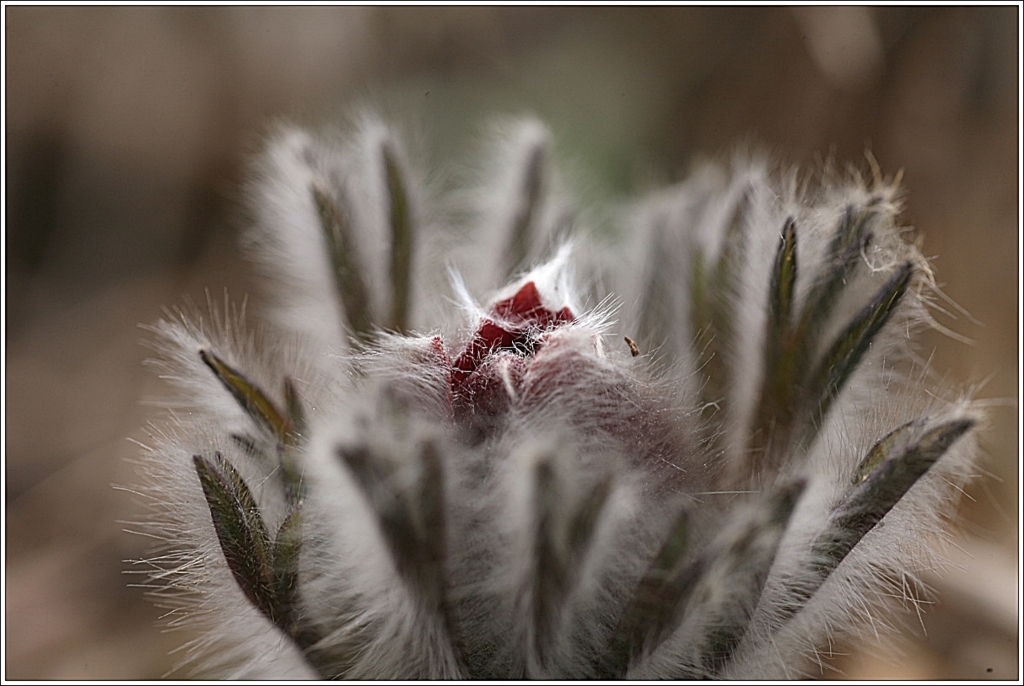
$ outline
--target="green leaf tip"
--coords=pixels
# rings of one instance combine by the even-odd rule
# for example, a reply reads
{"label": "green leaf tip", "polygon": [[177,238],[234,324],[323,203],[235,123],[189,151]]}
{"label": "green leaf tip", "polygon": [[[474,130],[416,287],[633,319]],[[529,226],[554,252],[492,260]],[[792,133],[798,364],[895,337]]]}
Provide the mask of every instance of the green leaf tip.
{"label": "green leaf tip", "polygon": [[818,560],[815,569],[816,578],[811,585],[804,585],[793,591],[799,602],[790,607],[787,616],[792,616],[821,586],[832,572],[858,544],[906,494],[910,489],[947,451],[956,441],[974,426],[975,420],[964,417],[944,422],[921,434],[920,429],[928,422],[924,418],[909,422],[896,429],[878,442],[863,460],[859,471],[870,470],[833,510],[822,533],[812,545],[814,553]]}
{"label": "green leaf tip", "polygon": [[940,425],[924,433],[919,439],[905,444],[899,449],[891,451],[834,510],[827,530],[831,535],[816,545],[838,564],[867,532],[871,530],[946,451],[951,445],[974,425],[974,419],[960,418]]}
{"label": "green leaf tip", "polygon": [[290,432],[290,425],[285,416],[260,388],[253,383],[244,375],[208,349],[202,349],[198,352],[202,360],[213,372],[223,385],[252,419],[258,424],[266,428],[282,442]]}
{"label": "green leaf tip", "polygon": [[905,450],[911,443],[922,427],[928,423],[928,417],[919,417],[896,428],[881,439],[871,448],[858,467],[853,478],[853,486],[859,485],[864,482],[873,471],[887,458]]}
{"label": "green leaf tip", "polygon": [[796,238],[795,221],[789,217],[785,222],[774,262],[771,282],[769,311],[774,330],[780,340],[788,333],[793,305],[795,285],[797,275]]}
{"label": "green leaf tip", "polygon": [[[301,473],[295,463],[295,455],[291,449],[299,443],[306,428],[305,412],[293,381],[287,376],[284,381],[285,409],[283,413],[273,401],[241,372],[230,365],[210,350],[201,349],[199,354],[204,363],[211,369],[223,385],[257,425],[269,430],[278,443],[277,457],[282,468],[290,500],[294,503],[302,494]],[[231,438],[248,455],[266,462],[270,459],[252,437],[232,434]]]}

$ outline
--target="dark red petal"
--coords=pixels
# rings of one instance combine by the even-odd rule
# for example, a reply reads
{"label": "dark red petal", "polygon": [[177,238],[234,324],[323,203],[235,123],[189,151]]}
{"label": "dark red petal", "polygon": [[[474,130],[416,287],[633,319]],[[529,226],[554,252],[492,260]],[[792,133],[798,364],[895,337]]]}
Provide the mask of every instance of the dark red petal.
{"label": "dark red petal", "polygon": [[534,282],[530,281],[523,285],[513,297],[499,302],[494,305],[492,310],[495,315],[511,323],[526,323],[544,316],[548,312],[541,302],[540,295]]}
{"label": "dark red petal", "polygon": [[[476,377],[478,371],[490,357],[502,351],[511,351],[522,358],[532,356],[539,346],[539,335],[562,324],[575,321],[571,311],[567,306],[556,312],[548,309],[542,303],[538,289],[533,281],[529,281],[520,288],[513,297],[497,302],[491,309],[492,315],[502,324],[490,319],[484,320],[465,349],[453,362],[450,382],[452,390],[456,391],[472,377]],[[465,398],[475,395],[470,388],[461,394]]]}
{"label": "dark red petal", "polygon": [[452,382],[454,386],[462,382],[468,374],[472,373],[483,360],[490,354],[501,349],[511,348],[515,340],[515,334],[490,320],[484,320],[467,347],[454,361]]}

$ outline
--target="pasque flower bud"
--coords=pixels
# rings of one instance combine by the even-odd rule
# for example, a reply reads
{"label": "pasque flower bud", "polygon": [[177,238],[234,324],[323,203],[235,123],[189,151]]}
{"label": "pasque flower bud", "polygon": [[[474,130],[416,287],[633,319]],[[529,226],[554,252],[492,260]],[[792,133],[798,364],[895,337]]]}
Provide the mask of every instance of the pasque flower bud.
{"label": "pasque flower bud", "polygon": [[[254,220],[246,244],[268,282],[268,324],[254,325],[233,307],[173,317],[154,325],[158,366],[180,394],[155,428],[140,471],[153,510],[148,529],[164,546],[147,561],[154,596],[172,606],[171,624],[198,624],[204,633],[186,652],[187,659],[222,676],[388,679],[518,678],[786,678],[815,674],[812,658],[836,636],[887,625],[890,595],[906,596],[913,574],[930,565],[955,495],[973,460],[977,416],[966,400],[943,400],[922,388],[928,375],[908,344],[935,289],[928,264],[897,227],[898,189],[876,172],[870,183],[828,170],[814,184],[753,155],[698,169],[689,180],[622,206],[575,215],[559,190],[549,135],[534,121],[509,128],[497,175],[472,195],[487,212],[440,215],[443,203],[414,172],[395,133],[379,123],[364,125],[346,139],[319,138],[286,126],[271,137],[249,191]],[[612,227],[597,233],[580,225],[599,215]],[[451,291],[438,286],[445,267],[452,268]]]}

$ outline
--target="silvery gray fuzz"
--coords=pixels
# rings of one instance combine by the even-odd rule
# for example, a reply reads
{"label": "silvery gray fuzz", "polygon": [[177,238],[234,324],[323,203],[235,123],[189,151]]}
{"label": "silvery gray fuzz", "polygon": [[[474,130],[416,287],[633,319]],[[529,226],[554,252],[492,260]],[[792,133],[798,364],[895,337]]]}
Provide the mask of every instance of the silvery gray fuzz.
{"label": "silvery gray fuzz", "polygon": [[929,387],[929,372],[910,344],[938,293],[928,263],[898,224],[898,182],[826,167],[804,175],[751,153],[696,168],[688,180],[613,207],[582,206],[559,171],[549,131],[534,120],[502,122],[462,190],[443,192],[416,168],[394,129],[367,117],[345,132],[319,135],[284,125],[270,138],[248,190],[253,222],[244,246],[267,282],[263,324],[249,322],[242,304],[175,313],[152,327],[158,370],[176,390],[163,418],[154,421],[140,465],[140,487],[151,509],[144,528],[161,546],[138,564],[170,623],[202,631],[182,654],[193,668],[226,677],[399,679],[794,678],[821,674],[820,657],[834,639],[883,632],[914,602],[915,574],[936,565],[949,513],[975,456],[978,416],[968,399]]}

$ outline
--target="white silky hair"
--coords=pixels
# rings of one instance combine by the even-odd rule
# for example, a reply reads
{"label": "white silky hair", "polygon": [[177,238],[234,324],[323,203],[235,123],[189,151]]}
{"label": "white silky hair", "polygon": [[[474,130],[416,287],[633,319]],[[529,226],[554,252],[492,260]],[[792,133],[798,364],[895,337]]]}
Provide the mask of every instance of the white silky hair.
{"label": "white silky hair", "polygon": [[[572,206],[551,163],[553,136],[535,119],[501,124],[480,185],[446,199],[434,198],[405,156],[399,136],[382,122],[363,117],[350,136],[321,137],[284,125],[271,136],[250,191],[254,222],[245,244],[270,284],[269,325],[252,325],[229,306],[171,316],[154,326],[159,370],[177,389],[140,460],[140,491],[152,509],[143,526],[162,546],[144,565],[158,601],[174,606],[171,623],[195,624],[206,633],[185,651],[185,661],[222,676],[260,678],[796,678],[815,674],[818,651],[835,637],[890,630],[892,581],[909,604],[914,575],[936,566],[946,519],[977,452],[971,425],[983,419],[968,400],[922,393],[929,379],[907,338],[930,320],[926,307],[934,282],[920,251],[900,237],[898,188],[893,182],[825,168],[815,180],[748,152],[697,168],[689,180],[615,208],[597,208],[618,231],[598,238],[578,229],[560,242],[557,235]],[[451,371],[486,321],[513,331],[520,323],[494,309],[534,284],[544,312],[571,311],[573,320],[524,328],[530,349],[487,350],[466,374],[498,374],[498,391],[456,388]],[[773,406],[771,357],[773,312],[787,293],[792,311],[780,341],[807,339],[805,364],[836,354],[819,406],[804,402],[812,376],[795,385],[792,437],[782,427],[791,408]],[[274,555],[289,561],[293,588],[243,588],[249,573],[225,557],[230,526],[254,526],[240,488],[250,491]],[[364,280],[371,330],[356,331],[313,188],[331,195],[351,231],[350,268]],[[863,524],[854,511],[885,476],[878,470],[927,453],[936,466],[915,476],[847,550],[827,542]],[[416,227],[407,285],[388,268],[397,193]],[[301,516],[301,548],[294,560],[279,552],[290,516]],[[407,286],[413,312],[398,328],[383,315]],[[679,606],[651,609],[637,599],[653,589]],[[467,203],[468,227],[443,227],[459,202]],[[287,459],[297,464],[302,496],[289,492]],[[448,267],[458,272],[446,294],[435,291]],[[292,415],[289,387],[301,398],[302,422]],[[481,409],[484,392],[498,394],[500,409]],[[236,470],[245,485],[235,487],[216,454]],[[811,309],[832,279],[827,310]],[[205,460],[218,478],[197,476],[195,462]],[[280,415],[289,421],[276,437],[265,431]],[[800,312],[809,313],[810,329],[798,329]],[[226,492],[243,506],[217,505]]]}

